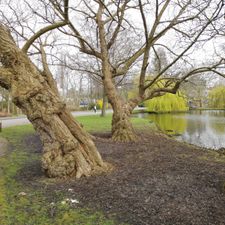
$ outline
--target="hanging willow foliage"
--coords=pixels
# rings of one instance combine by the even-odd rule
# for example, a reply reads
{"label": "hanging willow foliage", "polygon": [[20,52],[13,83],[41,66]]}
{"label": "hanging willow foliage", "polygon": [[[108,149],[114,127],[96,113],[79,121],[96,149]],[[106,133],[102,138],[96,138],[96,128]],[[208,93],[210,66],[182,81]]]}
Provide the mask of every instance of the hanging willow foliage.
{"label": "hanging willow foliage", "polygon": [[145,106],[147,107],[147,111],[150,112],[167,112],[182,111],[186,111],[188,110],[187,101],[185,97],[182,93],[172,94],[168,93],[163,96],[155,98],[152,99],[145,102]]}

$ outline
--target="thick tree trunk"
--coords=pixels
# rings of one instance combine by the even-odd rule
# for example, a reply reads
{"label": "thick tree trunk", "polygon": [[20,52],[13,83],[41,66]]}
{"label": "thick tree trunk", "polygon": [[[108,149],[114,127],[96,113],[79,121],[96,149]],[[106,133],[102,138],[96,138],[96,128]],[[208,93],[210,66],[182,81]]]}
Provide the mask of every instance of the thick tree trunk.
{"label": "thick tree trunk", "polygon": [[43,90],[34,95],[25,101],[16,100],[16,104],[23,109],[23,111],[28,117],[28,118],[32,123],[35,129],[39,134],[43,144],[43,149],[42,166],[44,170],[49,177],[61,177],[74,176],[78,178],[83,175],[88,176],[104,168],[104,164],[93,142],[88,134],[82,129],[78,123],[74,121],[72,117],[63,104],[61,104],[58,98],[47,91]]}
{"label": "thick tree trunk", "polygon": [[28,117],[28,118],[32,123],[35,129],[40,135],[43,145],[43,149],[42,166],[44,170],[49,177],[58,177],[75,176],[78,178],[83,175],[87,176],[90,175],[97,170],[104,168],[104,164],[93,142],[88,134],[82,129],[78,123],[74,121],[72,117],[63,104],[61,104],[58,98],[48,91],[43,89],[25,101],[22,101],[16,97],[16,104],[23,109],[23,111]]}
{"label": "thick tree trunk", "polygon": [[4,27],[0,25],[0,59],[3,66],[0,71],[0,85],[10,90],[13,101],[27,116],[40,136],[43,144],[43,149],[42,166],[48,177],[67,177],[74,176],[78,178],[83,175],[88,176],[94,173],[105,170],[106,166],[103,162],[101,157],[88,133],[86,133],[80,125],[72,119],[73,118],[66,108],[65,104],[61,102],[56,90],[52,86],[48,71],[40,72],[36,67],[29,59],[26,54],[21,51],[15,44],[9,33]]}
{"label": "thick tree trunk", "polygon": [[130,118],[131,112],[132,114],[132,109],[128,103],[126,105],[117,92],[116,88],[111,79],[105,79],[104,82],[109,102],[111,105],[113,109],[112,128],[112,139],[116,141],[128,142],[137,140],[137,136],[136,135],[132,124]]}
{"label": "thick tree trunk", "polygon": [[116,89],[115,85],[110,77],[111,77],[109,70],[106,69],[104,74],[105,74],[104,84],[108,99],[113,109],[112,128],[112,139],[116,141],[126,142],[135,141],[138,139],[130,119],[130,116],[132,112],[134,107],[129,102],[125,103],[119,95]]}
{"label": "thick tree trunk", "polygon": [[138,140],[137,136],[135,132],[132,124],[130,118],[130,112],[125,108],[127,107],[122,107],[121,110],[113,112],[112,125],[112,139],[116,141],[127,142],[134,141]]}
{"label": "thick tree trunk", "polygon": [[106,37],[104,26],[104,23],[102,19],[103,11],[104,6],[100,3],[97,15],[97,21],[99,29],[99,36],[101,49],[102,59],[102,74],[104,75],[103,82],[104,86],[108,99],[109,103],[111,104],[113,109],[112,130],[112,139],[116,141],[122,141],[124,142],[135,141],[137,137],[136,136],[132,125],[129,117],[131,112],[128,107],[124,103],[116,88],[116,86],[113,79],[112,67],[111,67],[109,58],[109,54],[105,37]]}
{"label": "thick tree trunk", "polygon": [[103,102],[102,106],[101,115],[103,117],[105,117],[106,113],[107,101],[107,97],[106,92],[104,87],[103,90]]}
{"label": "thick tree trunk", "polygon": [[95,172],[104,168],[104,164],[94,144],[89,135],[85,132],[83,130],[77,122],[75,122],[69,112],[64,108],[59,112],[55,114],[46,114],[39,117],[34,118],[32,112],[29,118],[40,135],[43,145],[43,149],[42,166],[46,173],[50,177],[61,177],[74,176],[78,178],[83,175],[88,176]]}

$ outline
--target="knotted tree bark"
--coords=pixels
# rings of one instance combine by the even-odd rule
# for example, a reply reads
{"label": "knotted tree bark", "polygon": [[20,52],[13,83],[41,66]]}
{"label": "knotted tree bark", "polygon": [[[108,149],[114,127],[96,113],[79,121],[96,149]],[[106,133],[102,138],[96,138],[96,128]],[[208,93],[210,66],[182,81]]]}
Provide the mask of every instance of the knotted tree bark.
{"label": "knotted tree bark", "polygon": [[103,19],[102,19],[104,8],[103,4],[99,4],[99,7],[96,20],[98,24],[99,34],[100,45],[101,49],[102,69],[102,73],[104,76],[102,77],[103,81],[104,89],[106,93],[108,100],[111,105],[113,109],[112,128],[112,139],[116,141],[120,141],[124,142],[135,141],[137,138],[130,119],[130,115],[132,112],[132,110],[127,103],[126,105],[118,92],[113,78],[113,70],[110,64],[108,46],[107,48],[106,36]]}
{"label": "knotted tree bark", "polygon": [[125,142],[135,141],[138,139],[132,124],[131,121],[130,117],[134,108],[137,105],[130,102],[124,102],[122,98],[119,95],[113,82],[112,81],[110,72],[109,67],[105,66],[105,79],[103,80],[106,92],[107,92],[108,99],[113,109],[112,124],[112,138],[114,141]]}
{"label": "knotted tree bark", "polygon": [[12,96],[13,101],[27,116],[37,132],[40,136],[43,146],[42,167],[48,177],[66,177],[74,176],[78,178],[83,175],[88,176],[93,173],[106,170],[107,166],[103,161],[90,136],[73,118],[67,109],[65,104],[61,101],[52,77],[48,70],[41,71],[35,66],[24,52],[18,48],[6,27],[0,24],[0,85],[10,91]]}
{"label": "knotted tree bark", "polygon": [[127,105],[124,105],[119,111],[115,111],[113,112],[112,125],[112,139],[116,141],[127,142],[131,141],[135,141],[137,140],[137,136],[135,132],[132,124],[130,120],[130,117],[131,113],[129,109],[128,111]]}

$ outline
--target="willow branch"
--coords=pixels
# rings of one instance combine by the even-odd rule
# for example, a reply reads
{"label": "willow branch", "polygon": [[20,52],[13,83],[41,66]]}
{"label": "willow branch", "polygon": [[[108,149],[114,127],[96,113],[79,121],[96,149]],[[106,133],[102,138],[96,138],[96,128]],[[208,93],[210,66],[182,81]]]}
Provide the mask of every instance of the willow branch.
{"label": "willow branch", "polygon": [[[201,74],[205,73],[212,72],[216,74],[225,78],[225,74],[217,70],[220,65],[224,64],[224,60],[220,60],[219,62],[211,66],[206,67],[202,67],[194,69],[190,71],[184,75],[179,79],[180,78],[168,78],[168,82],[169,81],[167,86],[159,88],[154,88],[146,97],[145,95],[145,100],[148,100],[153,98],[157,96],[161,96],[167,93],[176,94],[181,84],[187,80],[187,78],[188,78],[194,75]],[[165,80],[165,78],[162,78],[162,80]],[[173,85],[173,87],[169,87],[172,85]]]}
{"label": "willow branch", "polygon": [[66,21],[69,19],[68,13],[69,9],[69,0],[64,0],[64,17]]}
{"label": "willow branch", "polygon": [[121,12],[121,15],[119,16],[118,23],[113,33],[112,37],[107,45],[107,47],[109,50],[114,43],[119,33],[120,29],[122,25],[123,20],[125,12],[126,4],[127,6],[128,1],[126,0],[122,6],[121,9],[119,9],[117,10]]}
{"label": "willow branch", "polygon": [[114,77],[126,74],[129,69],[132,65],[145,51],[145,47],[143,47],[141,48],[137,51],[130,57],[124,62],[120,64],[124,64],[123,65],[121,68],[117,69]]}
{"label": "willow branch", "polygon": [[28,50],[35,40],[41,36],[42,35],[54,29],[67,25],[69,23],[66,21],[59,21],[61,22],[57,22],[41,29],[32,36],[26,43],[23,47],[22,50],[25,53],[27,53]]}
{"label": "willow branch", "polygon": [[40,48],[41,56],[43,68],[43,70],[42,74],[46,79],[49,85],[53,91],[57,94],[58,94],[58,91],[56,83],[50,70],[47,62],[47,57],[43,46],[41,43]]}
{"label": "willow branch", "polygon": [[[127,72],[131,66],[138,58],[143,55],[146,50],[146,46],[148,42],[148,47],[149,48],[155,44],[157,40],[161,37],[169,30],[177,24],[181,22],[181,21],[178,22],[177,20],[187,7],[190,3],[190,1],[187,2],[187,3],[179,12],[170,22],[171,23],[155,36],[154,35],[162,17],[168,6],[170,1],[168,0],[164,3],[164,5],[163,7],[158,14],[158,16],[155,20],[151,30],[149,33],[148,37],[148,41],[145,45],[134,54],[125,62],[124,61],[124,66],[117,71],[117,76],[121,75]],[[145,32],[145,37],[146,35],[146,30]]]}
{"label": "willow branch", "polygon": [[141,71],[139,81],[139,94],[141,97],[144,93],[144,86],[145,76],[148,65],[149,55],[150,49],[150,45],[148,37],[148,31],[146,19],[144,11],[141,0],[139,0],[139,3],[140,11],[142,19],[144,30],[146,41],[146,45],[144,53],[144,55],[142,63]]}
{"label": "willow branch", "polygon": [[145,85],[145,89],[146,89],[152,86],[159,77],[171,67],[179,60],[181,59],[188,50],[192,48],[192,47],[198,40],[201,35],[209,25],[213,21],[209,21],[202,29],[197,35],[188,47],[176,58],[168,65],[152,80],[149,84]]}

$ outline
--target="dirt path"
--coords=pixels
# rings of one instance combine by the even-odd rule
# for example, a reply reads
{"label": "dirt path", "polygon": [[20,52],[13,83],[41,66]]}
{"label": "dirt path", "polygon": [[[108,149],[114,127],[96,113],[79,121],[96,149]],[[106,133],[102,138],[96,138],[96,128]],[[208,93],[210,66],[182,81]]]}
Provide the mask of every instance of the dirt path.
{"label": "dirt path", "polygon": [[[103,211],[105,215],[118,219],[118,224],[125,223],[133,225],[225,225],[225,161],[224,156],[218,157],[217,154],[207,152],[155,134],[150,135],[140,134],[142,138],[141,142],[128,144],[120,143],[114,143],[106,136],[98,137],[96,140],[97,147],[106,161],[111,162],[115,167],[114,171],[110,173],[74,181],[70,181],[49,185],[45,190],[48,197],[54,199],[54,193],[59,193],[68,198],[75,198],[79,200],[82,207]],[[33,188],[42,188],[35,181],[44,175],[37,171],[38,165],[28,165],[30,169],[26,168],[21,172],[19,179],[27,185],[34,185]],[[29,150],[40,149],[40,140],[36,137],[30,137],[26,140],[27,146],[32,146]]]}

